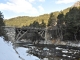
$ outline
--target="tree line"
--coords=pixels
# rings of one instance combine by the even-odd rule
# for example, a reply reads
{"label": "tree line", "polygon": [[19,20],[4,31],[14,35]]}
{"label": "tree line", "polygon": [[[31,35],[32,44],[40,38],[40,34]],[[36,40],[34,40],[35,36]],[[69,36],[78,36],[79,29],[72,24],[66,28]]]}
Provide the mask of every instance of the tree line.
{"label": "tree line", "polygon": [[4,26],[5,25],[3,21],[4,16],[3,15],[1,11],[0,12],[0,36],[4,35],[3,34],[2,26]]}
{"label": "tree line", "polygon": [[6,36],[6,32],[4,28],[2,27],[5,26],[4,20],[4,16],[0,10],[0,37],[3,37],[4,39],[4,40],[8,41],[8,37]]}
{"label": "tree line", "polygon": [[29,27],[33,27],[40,28],[45,28],[46,26],[46,24],[43,19],[42,22],[40,24],[36,21],[35,21],[29,25]]}

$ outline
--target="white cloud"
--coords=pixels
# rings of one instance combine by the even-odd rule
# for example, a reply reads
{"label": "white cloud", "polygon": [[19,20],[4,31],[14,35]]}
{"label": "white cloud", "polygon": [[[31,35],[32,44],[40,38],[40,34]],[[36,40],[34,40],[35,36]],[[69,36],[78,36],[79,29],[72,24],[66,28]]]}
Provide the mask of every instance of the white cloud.
{"label": "white cloud", "polygon": [[30,3],[34,2],[36,0],[29,0]]}
{"label": "white cloud", "polygon": [[58,4],[62,4],[62,3],[66,4],[71,3],[76,1],[78,0],[57,0],[56,3]]}
{"label": "white cloud", "polygon": [[38,6],[40,12],[43,12],[44,10],[45,9],[41,6]]}
{"label": "white cloud", "polygon": [[[5,5],[4,3],[0,3],[0,10],[7,10],[7,11],[12,11],[16,13],[38,13],[38,10],[35,7],[32,6],[32,4],[30,2],[34,1],[34,0],[29,0],[29,1],[26,0],[10,0]],[[29,1],[31,1],[29,2]]]}
{"label": "white cloud", "polygon": [[41,2],[45,2],[45,0],[38,0]]}

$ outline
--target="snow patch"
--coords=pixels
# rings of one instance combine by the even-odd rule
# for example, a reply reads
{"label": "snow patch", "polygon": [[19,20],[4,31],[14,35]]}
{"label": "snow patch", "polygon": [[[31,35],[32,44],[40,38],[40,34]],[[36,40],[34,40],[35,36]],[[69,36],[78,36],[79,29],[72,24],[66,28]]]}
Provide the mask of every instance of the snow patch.
{"label": "snow patch", "polygon": [[1,37],[0,40],[0,60],[21,60],[16,53],[13,48],[12,44],[9,44],[5,42]]}
{"label": "snow patch", "polygon": [[35,56],[31,55],[30,55],[27,53],[28,49],[29,48],[26,48],[20,47],[16,49],[18,53],[23,60],[38,60],[40,59]]}
{"label": "snow patch", "polygon": [[19,47],[15,49],[14,48],[12,44],[13,43],[8,43],[5,41],[0,37],[0,60],[41,60],[37,57],[32,55],[30,55],[27,53],[28,49],[29,48]]}

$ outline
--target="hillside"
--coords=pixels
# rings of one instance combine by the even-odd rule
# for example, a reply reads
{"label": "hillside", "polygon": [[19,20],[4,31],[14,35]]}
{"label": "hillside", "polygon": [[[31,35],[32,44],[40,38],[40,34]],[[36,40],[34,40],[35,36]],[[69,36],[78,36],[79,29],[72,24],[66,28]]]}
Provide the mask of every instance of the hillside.
{"label": "hillside", "polygon": [[[21,16],[9,19],[4,21],[5,23],[5,25],[9,26],[13,26],[18,27],[27,26],[31,24],[29,23],[34,23],[32,22],[37,21],[40,23],[41,23],[43,19],[47,26],[48,23],[48,20],[50,16],[50,14],[43,14],[45,15],[41,15],[36,17],[22,16]],[[51,12],[55,15],[54,16],[56,19],[57,21],[57,16],[58,16],[60,12],[58,11],[54,12]],[[62,11],[64,12],[62,13],[66,14],[69,10],[69,8],[68,8]]]}
{"label": "hillside", "polygon": [[[24,26],[28,26],[35,21],[39,22],[39,25],[42,21],[43,19],[47,26],[48,23],[48,20],[50,16],[50,14],[44,14],[39,16],[34,17],[24,16],[20,16],[6,20],[4,21],[5,23],[5,25],[10,26],[20,27]],[[69,13],[69,10],[73,7],[79,7],[80,5],[80,1],[77,1],[75,4],[70,7],[67,8],[61,11],[51,12],[52,14],[53,12],[54,16],[56,19],[57,21],[57,16],[58,16],[60,12],[63,12],[65,16],[68,11]]]}
{"label": "hillside", "polygon": [[35,22],[33,21],[38,21],[40,24],[43,19],[46,24],[48,23],[49,15],[50,14],[45,14],[43,15],[42,15],[35,17],[24,16],[20,16],[15,18],[10,18],[12,19],[6,20],[4,21],[6,25],[10,26],[14,26],[18,27],[27,26],[31,23]]}

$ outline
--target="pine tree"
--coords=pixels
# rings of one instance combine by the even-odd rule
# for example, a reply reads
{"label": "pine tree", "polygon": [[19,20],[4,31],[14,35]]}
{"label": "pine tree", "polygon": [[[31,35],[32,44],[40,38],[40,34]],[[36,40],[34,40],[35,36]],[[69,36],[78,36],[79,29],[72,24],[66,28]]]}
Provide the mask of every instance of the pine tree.
{"label": "pine tree", "polygon": [[41,27],[46,27],[46,24],[43,19],[41,25],[40,23]]}
{"label": "pine tree", "polygon": [[50,15],[50,17],[48,21],[48,26],[54,26],[56,22],[56,20],[52,12]]}
{"label": "pine tree", "polygon": [[3,21],[3,17],[4,18],[1,11],[0,12],[0,36],[4,35],[3,34],[2,26],[4,26],[5,25]]}

